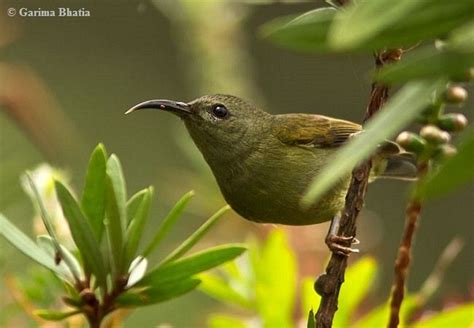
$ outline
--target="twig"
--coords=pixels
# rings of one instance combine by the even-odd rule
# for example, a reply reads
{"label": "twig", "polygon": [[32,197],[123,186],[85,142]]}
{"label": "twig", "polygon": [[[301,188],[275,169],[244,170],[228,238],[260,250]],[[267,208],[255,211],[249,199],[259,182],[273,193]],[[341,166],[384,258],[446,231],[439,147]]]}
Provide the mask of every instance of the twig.
{"label": "twig", "polygon": [[[411,258],[411,248],[418,221],[421,213],[422,204],[420,199],[416,196],[417,192],[414,192],[407,205],[406,212],[406,219],[404,233],[399,248],[397,258],[395,264],[395,275],[391,293],[389,328],[398,328],[400,308],[404,297],[405,285]],[[421,161],[418,165],[418,177],[417,184],[415,187],[415,191],[420,182],[426,174],[428,169],[428,165],[427,161]]]}
{"label": "twig", "polygon": [[[337,310],[339,292],[344,279],[345,270],[347,266],[347,257],[345,256],[333,253],[326,269],[326,273],[319,277],[316,283],[317,292],[321,294],[322,298],[316,317],[316,328],[322,328],[331,327],[334,316]],[[364,204],[364,199],[367,188],[369,175],[372,165],[371,158],[359,165],[353,170],[350,185],[346,195],[345,206],[341,216],[339,229],[336,235],[350,237],[356,235],[356,220]],[[387,101],[389,88],[384,85],[373,83],[372,89],[364,120],[364,123],[374,115],[384,104]],[[383,64],[399,60],[402,53],[401,49],[382,51],[375,55],[376,68],[380,68]]]}

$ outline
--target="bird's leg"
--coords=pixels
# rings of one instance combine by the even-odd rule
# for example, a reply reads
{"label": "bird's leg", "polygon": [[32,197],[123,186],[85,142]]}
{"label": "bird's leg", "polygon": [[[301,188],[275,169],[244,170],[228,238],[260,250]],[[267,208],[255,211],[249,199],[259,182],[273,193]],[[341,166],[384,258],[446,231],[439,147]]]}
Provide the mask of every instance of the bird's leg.
{"label": "bird's leg", "polygon": [[341,236],[337,235],[339,229],[340,223],[340,218],[341,220],[339,213],[332,218],[330,228],[326,237],[325,241],[328,247],[332,252],[340,255],[347,256],[353,253],[358,253],[360,249],[352,248],[351,244],[357,245],[361,242],[353,236]]}

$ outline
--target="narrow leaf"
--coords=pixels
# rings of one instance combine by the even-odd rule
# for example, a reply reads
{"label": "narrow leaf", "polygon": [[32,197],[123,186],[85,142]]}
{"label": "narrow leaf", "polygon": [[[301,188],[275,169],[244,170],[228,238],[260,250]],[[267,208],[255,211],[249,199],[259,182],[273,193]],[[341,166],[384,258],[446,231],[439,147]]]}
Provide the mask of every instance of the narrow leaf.
{"label": "narrow leaf", "polygon": [[79,310],[70,311],[66,312],[57,311],[42,309],[37,310],[33,311],[33,314],[45,320],[52,321],[60,321],[80,313],[82,312]]}
{"label": "narrow leaf", "polygon": [[200,281],[197,279],[184,279],[186,280],[177,281],[152,288],[131,289],[118,297],[116,300],[117,305],[121,307],[136,307],[149,305],[165,301],[176,298],[193,290],[199,285]]}
{"label": "narrow leaf", "polygon": [[31,189],[32,189],[36,207],[38,210],[42,219],[44,225],[50,237],[56,253],[57,252],[61,252],[61,249],[59,245],[52,220],[43,203],[41,197],[37,188],[28,171],[25,175],[29,184]]}
{"label": "narrow leaf", "polygon": [[110,179],[114,193],[116,205],[120,220],[122,231],[125,231],[126,223],[126,201],[127,197],[125,181],[122,169],[120,162],[118,158],[115,154],[112,154],[109,159],[107,163],[107,174]]}
{"label": "narrow leaf", "polygon": [[[75,279],[76,282],[85,277],[84,276],[80,264],[74,255],[63,245],[59,244],[61,251],[60,255],[61,257],[61,261],[60,265],[64,265],[65,269],[70,271],[72,275]],[[37,236],[37,244],[50,254],[54,258],[57,252],[54,242],[50,236],[46,235]]]}
{"label": "narrow leaf", "polygon": [[127,202],[126,208],[127,216],[127,229],[130,224],[136,213],[141,203],[144,196],[148,191],[148,189],[147,188],[138,192],[131,197]]}
{"label": "narrow leaf", "polygon": [[127,222],[126,213],[126,190],[125,183],[120,162],[117,157],[113,153],[107,163],[106,216],[105,225],[111,252],[112,268],[115,275],[121,274],[126,268],[125,262],[123,258],[123,253],[125,241],[124,240]]}
{"label": "narrow leaf", "polygon": [[230,208],[230,206],[226,205],[219,210],[213,215],[199,228],[179,246],[159,264],[162,265],[171,262],[179,258],[183,255],[197,243],[217,222]]}
{"label": "narrow leaf", "polygon": [[198,273],[208,270],[228,261],[229,261],[242,254],[246,249],[245,247],[238,245],[224,245],[205,250],[179,260],[162,265],[151,271],[136,284],[138,286],[148,286],[146,285],[156,286],[173,281],[184,279]]}
{"label": "narrow leaf", "polygon": [[94,150],[90,159],[87,171],[85,184],[81,202],[82,208],[88,220],[97,240],[100,242],[104,227],[105,204],[106,186],[106,165],[107,157],[105,147],[100,143]]}
{"label": "narrow leaf", "polygon": [[149,187],[146,192],[142,198],[142,202],[135,213],[134,217],[129,226],[127,230],[126,246],[125,253],[125,261],[127,265],[132,261],[136,254],[148,216],[149,211],[153,192],[153,188]]}
{"label": "narrow leaf", "polygon": [[354,138],[346,145],[341,148],[333,157],[328,160],[329,165],[326,165],[321,171],[313,180],[307,192],[302,201],[302,206],[308,206],[314,202],[339,181],[341,177],[349,175],[351,171],[358,163],[367,158],[377,149],[378,145],[386,139],[392,137],[411,122],[425,109],[429,106],[432,100],[433,93],[440,90],[446,84],[442,82],[412,82],[399,91],[367,125],[363,133]]}
{"label": "narrow leaf", "polygon": [[307,328],[315,328],[316,326],[315,317],[315,315],[312,308],[310,311],[309,309],[307,323]]}
{"label": "narrow leaf", "polygon": [[68,278],[69,276],[67,272],[65,272],[63,268],[55,264],[53,258],[43,250],[27,236],[23,232],[17,228],[12,224],[0,213],[0,234],[4,236],[4,238],[16,248],[22,252],[33,260],[56,273],[59,276],[63,278]]}
{"label": "narrow leaf", "polygon": [[424,1],[401,0],[397,2],[374,0],[354,2],[344,11],[340,11],[335,18],[335,22],[331,27],[328,37],[333,49],[338,51],[347,50],[373,50],[383,48],[407,47],[424,40],[445,35],[457,27],[472,20],[472,12],[474,8],[474,3],[470,1],[432,0]]}
{"label": "narrow leaf", "polygon": [[331,24],[336,13],[335,8],[320,8],[303,14],[295,18],[294,16],[281,17],[267,23],[262,28],[262,35],[267,38],[272,42],[280,46],[291,49],[305,51],[329,51],[329,46],[327,40],[327,35]]}
{"label": "narrow leaf", "polygon": [[57,196],[62,208],[63,214],[67,221],[73,238],[82,256],[87,268],[95,275],[98,280],[100,285],[103,286],[105,282],[105,272],[103,260],[100,251],[99,244],[87,219],[83,213],[79,205],[67,188],[60,181],[55,181],[55,187]]}
{"label": "narrow leaf", "polygon": [[436,171],[429,175],[425,181],[421,185],[418,192],[421,197],[425,199],[431,199],[442,195],[468,183],[474,179],[474,128],[471,128],[465,136],[458,148],[458,153],[453,157],[449,159]]}
{"label": "narrow leaf", "polygon": [[344,11],[339,12],[330,31],[330,40],[334,48],[350,48],[376,35],[392,24],[400,23],[401,18],[422,5],[425,2],[409,0],[399,0],[395,2],[391,2],[379,0],[364,0],[366,1],[353,2],[347,6]]}
{"label": "narrow leaf", "polygon": [[184,195],[174,206],[163,221],[161,223],[157,230],[156,234],[152,240],[143,253],[143,257],[148,257],[154,249],[158,246],[161,241],[167,234],[181,216],[186,206],[191,199],[194,195],[194,191],[190,191]]}

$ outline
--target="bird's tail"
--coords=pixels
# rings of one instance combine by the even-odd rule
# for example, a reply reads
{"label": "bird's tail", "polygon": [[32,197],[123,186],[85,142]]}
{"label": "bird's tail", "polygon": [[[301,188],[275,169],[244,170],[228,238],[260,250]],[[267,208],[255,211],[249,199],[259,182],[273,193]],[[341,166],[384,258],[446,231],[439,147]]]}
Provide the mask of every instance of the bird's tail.
{"label": "bird's tail", "polygon": [[401,153],[396,155],[392,155],[386,158],[386,162],[384,170],[378,173],[377,176],[379,178],[385,178],[392,179],[405,180],[412,181],[417,179],[417,172],[416,159],[412,154],[408,153]]}
{"label": "bird's tail", "polygon": [[378,178],[382,178],[413,181],[417,179],[417,170],[416,159],[414,155],[407,152],[396,143],[391,141],[386,141],[385,143],[381,144],[374,158],[374,163],[371,175],[371,179]]}

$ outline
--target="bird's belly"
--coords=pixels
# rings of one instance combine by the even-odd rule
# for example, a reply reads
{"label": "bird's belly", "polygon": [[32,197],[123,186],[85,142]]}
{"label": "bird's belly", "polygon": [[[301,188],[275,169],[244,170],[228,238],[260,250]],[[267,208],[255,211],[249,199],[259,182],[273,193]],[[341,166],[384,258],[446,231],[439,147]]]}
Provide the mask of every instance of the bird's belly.
{"label": "bird's belly", "polygon": [[281,158],[263,161],[258,165],[249,165],[243,168],[240,175],[225,183],[219,183],[223,194],[227,201],[235,211],[248,220],[265,223],[273,223],[289,225],[309,225],[329,221],[343,206],[348,183],[348,178],[342,181],[316,203],[307,209],[303,209],[300,205],[301,198],[305,193],[312,179],[317,173],[316,168],[322,164],[316,165],[314,161],[308,160],[307,155],[296,166],[294,156],[288,160]]}

